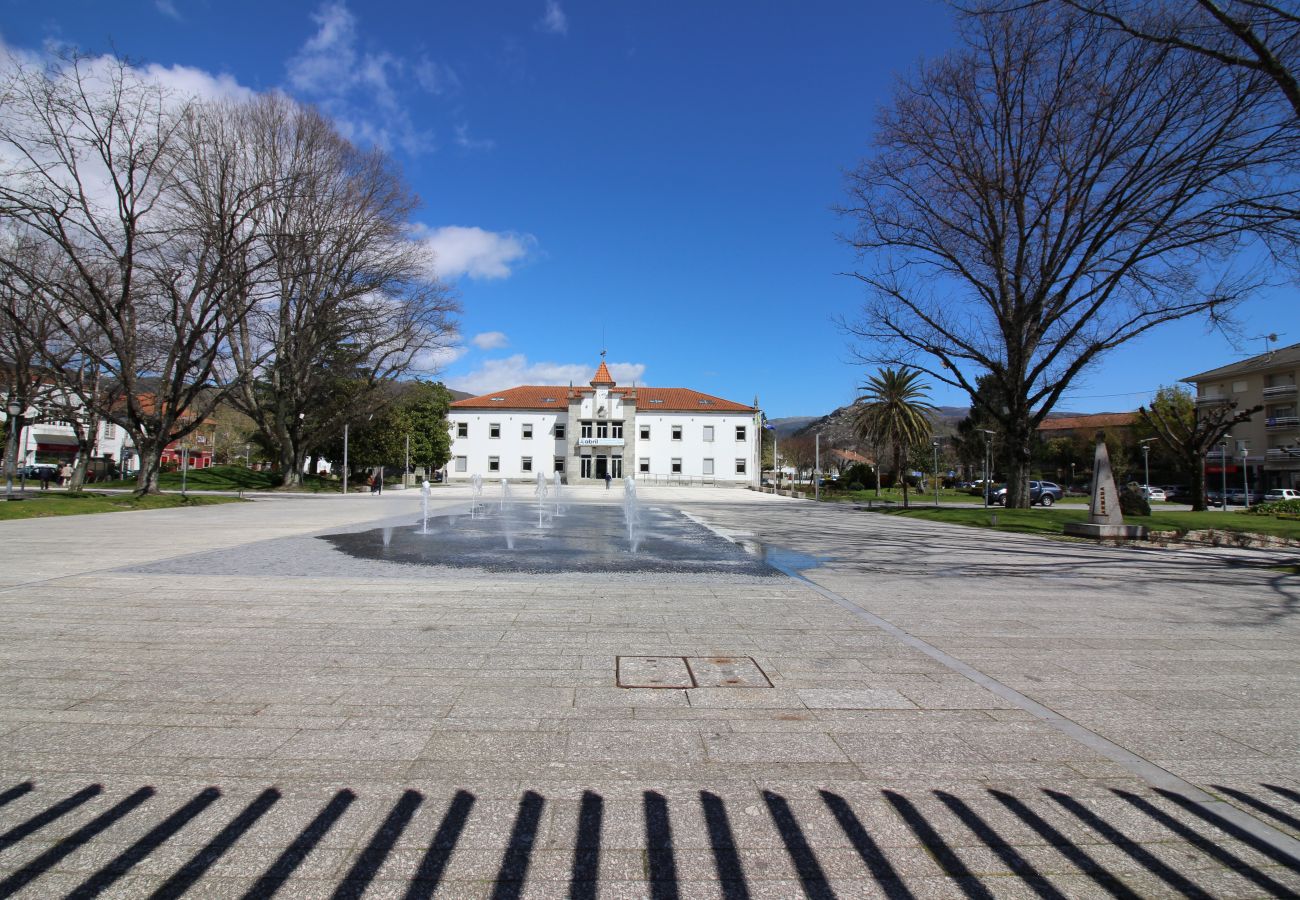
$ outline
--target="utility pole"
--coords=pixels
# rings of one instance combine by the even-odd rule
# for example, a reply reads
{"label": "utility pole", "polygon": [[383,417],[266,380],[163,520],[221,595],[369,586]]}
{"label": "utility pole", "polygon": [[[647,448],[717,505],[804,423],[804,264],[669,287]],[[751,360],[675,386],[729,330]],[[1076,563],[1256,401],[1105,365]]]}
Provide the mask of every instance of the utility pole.
{"label": "utility pole", "polygon": [[348,448],[349,426],[345,421],[344,428],[342,487],[342,493],[346,496],[348,489]]}
{"label": "utility pole", "polygon": [[815,434],[815,463],[813,476],[814,480],[815,495],[815,499],[819,500],[820,496],[820,479],[819,475],[820,469],[820,433]]}
{"label": "utility pole", "polygon": [[410,447],[410,434],[405,435],[405,458],[402,483],[403,488],[407,487],[408,477],[410,473],[409,457]]}
{"label": "utility pole", "polygon": [[935,483],[934,481],[935,506],[939,507],[939,487],[938,464],[937,457],[940,440],[934,439],[932,444],[934,455],[934,462],[933,467]]}

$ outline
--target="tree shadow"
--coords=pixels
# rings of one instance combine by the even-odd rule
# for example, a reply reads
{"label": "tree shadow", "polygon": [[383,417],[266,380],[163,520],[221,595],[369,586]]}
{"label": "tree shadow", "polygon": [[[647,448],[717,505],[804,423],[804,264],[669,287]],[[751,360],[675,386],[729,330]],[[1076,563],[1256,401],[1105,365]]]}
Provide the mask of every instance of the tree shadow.
{"label": "tree shadow", "polygon": [[[1057,900],[1079,893],[1061,877],[1086,877],[1110,897],[1138,898],[1151,890],[1147,882],[1139,891],[1127,881],[1135,875],[1113,871],[1084,847],[1112,846],[1173,893],[1199,899],[1221,894],[1223,867],[1177,869],[1169,848],[1182,846],[1206,856],[1268,896],[1296,896],[1279,872],[1300,872],[1300,863],[1262,837],[1177,794],[1156,789],[1140,793],[1124,790],[1084,798],[1046,787],[1028,797],[993,788],[962,796],[950,791],[881,790],[866,817],[840,794],[820,789],[821,805],[798,811],[784,795],[768,789],[758,792],[769,817],[746,822],[767,832],[738,839],[725,796],[709,789],[673,803],[655,789],[641,792],[645,890],[657,900],[698,894],[701,884],[681,880],[672,818],[703,824],[713,864],[707,892],[738,900],[769,892],[768,884],[756,885],[742,863],[744,849],[763,850],[780,840],[789,869],[764,869],[763,878],[797,878],[803,896],[826,900],[839,895],[812,834],[827,842],[850,895],[882,893],[893,900],[910,900],[918,894],[893,855],[920,846],[948,880],[937,890],[977,899],[1016,893]],[[427,798],[408,788],[388,808],[329,888],[307,887],[314,894],[353,899],[375,892],[414,899],[483,887],[481,854],[458,876],[447,879],[475,811],[476,797],[464,789],[454,792],[408,881],[377,881]],[[41,878],[130,816],[139,813],[157,792],[146,786],[117,801],[53,842],[39,843],[42,829],[103,796],[95,783],[53,803],[0,834],[0,848],[20,848],[30,839],[36,853],[0,881],[0,898],[25,890],[41,895]],[[125,876],[211,809],[222,793],[210,786],[169,811],[148,805],[158,819],[131,840],[107,843],[108,859],[66,896],[85,899],[118,889]],[[539,791],[522,791],[490,887],[494,900],[546,893],[549,888],[528,885],[548,803]],[[213,866],[242,841],[282,798],[277,788],[266,788],[243,807],[148,896],[175,899],[202,887]],[[581,794],[570,842],[550,831],[550,845],[572,849],[566,896],[582,900],[600,895],[605,799],[588,789]],[[341,789],[302,826],[244,896],[264,898],[293,888],[295,874],[358,798],[352,790]],[[1224,794],[1285,825],[1297,821],[1290,811],[1241,789],[1218,787]],[[1262,789],[1288,802],[1300,802],[1300,793],[1279,785],[1261,784]],[[505,819],[477,822],[474,831],[490,840],[493,829],[508,830]],[[1039,861],[1046,845],[1068,864],[1064,870]],[[34,786],[16,796],[15,805],[41,800]],[[924,872],[923,895],[937,889]],[[894,839],[882,843],[880,829],[890,829]]]}

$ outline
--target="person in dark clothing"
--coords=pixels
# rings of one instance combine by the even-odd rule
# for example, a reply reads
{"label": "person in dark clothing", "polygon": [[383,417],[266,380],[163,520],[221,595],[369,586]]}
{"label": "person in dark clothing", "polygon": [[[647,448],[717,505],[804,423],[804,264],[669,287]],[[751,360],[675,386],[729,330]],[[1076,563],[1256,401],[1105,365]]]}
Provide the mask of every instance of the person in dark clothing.
{"label": "person in dark clothing", "polygon": [[606,485],[606,489],[609,490],[611,486],[612,480],[611,474],[607,471],[604,476]]}
{"label": "person in dark clothing", "polygon": [[54,476],[55,469],[49,467],[44,467],[39,470],[39,477],[41,484],[41,489],[44,491],[49,489],[50,483]]}

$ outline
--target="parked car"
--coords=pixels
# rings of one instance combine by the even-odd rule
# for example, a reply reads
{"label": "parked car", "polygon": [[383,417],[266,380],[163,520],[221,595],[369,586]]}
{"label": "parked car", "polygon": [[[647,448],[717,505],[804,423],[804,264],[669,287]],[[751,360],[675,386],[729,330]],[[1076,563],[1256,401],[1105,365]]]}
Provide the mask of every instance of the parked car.
{"label": "parked car", "polygon": [[51,473],[51,477],[57,478],[58,466],[46,463],[46,464],[37,463],[23,466],[18,469],[18,477],[30,480],[36,480],[40,478],[42,470],[47,470]]}
{"label": "parked car", "polygon": [[1161,487],[1148,486],[1144,486],[1145,496],[1148,501],[1158,501],[1162,502],[1167,501],[1168,497],[1165,491]]}
{"label": "parked car", "polygon": [[1265,503],[1279,502],[1289,500],[1300,500],[1300,490],[1287,488],[1278,488],[1267,491],[1263,497]]}
{"label": "parked car", "polygon": [[[1031,505],[1041,505],[1045,507],[1050,507],[1064,496],[1063,490],[1055,483],[1043,481],[1031,481],[1029,484]],[[1006,505],[1007,488],[1003,487],[991,495],[989,502],[1000,505]]]}

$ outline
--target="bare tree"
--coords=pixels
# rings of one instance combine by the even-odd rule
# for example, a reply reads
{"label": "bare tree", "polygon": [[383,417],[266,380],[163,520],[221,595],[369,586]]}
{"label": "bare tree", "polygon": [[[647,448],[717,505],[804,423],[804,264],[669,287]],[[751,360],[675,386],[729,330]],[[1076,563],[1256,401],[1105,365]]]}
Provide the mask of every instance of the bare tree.
{"label": "bare tree", "polygon": [[[850,241],[860,254],[857,277],[868,291],[861,315],[843,326],[859,340],[862,361],[918,367],[939,381],[966,390],[975,411],[995,423],[1005,448],[1010,506],[1027,506],[1033,433],[1075,378],[1107,352],[1164,323],[1192,316],[1226,317],[1254,283],[1225,262],[1265,216],[1294,222],[1295,188],[1281,179],[1291,149],[1264,76],[1229,77],[1222,66],[1159,44],[1129,39],[1093,16],[1038,5],[982,13],[963,20],[967,46],[924,66],[880,116],[875,154],[849,175],[850,202],[843,211],[857,221]],[[980,392],[975,379],[987,373],[995,389]],[[1206,284],[1207,262],[1223,266]],[[982,398],[1003,398],[991,407]]]}
{"label": "bare tree", "polygon": [[1297,80],[1297,65],[1300,61],[1300,13],[1293,2],[1270,2],[1266,0],[1184,0],[1157,2],[1150,0],[1059,0],[1071,7],[1097,17],[1132,37],[1196,54],[1247,74],[1258,73],[1269,79],[1285,99],[1295,118],[1300,119],[1300,84]]}
{"label": "bare tree", "polygon": [[[1247,421],[1264,408],[1261,404],[1239,410],[1237,401],[1227,400],[1198,409],[1194,398],[1184,387],[1161,387],[1149,405],[1139,408],[1139,414],[1177,463],[1180,470],[1191,482],[1193,511],[1202,511],[1207,508],[1206,493],[1205,460],[1208,453],[1236,425]],[[1220,459],[1220,465],[1228,465],[1228,458]]]}
{"label": "bare tree", "polygon": [[428,259],[405,233],[416,201],[382,153],[356,150],[316,111],[274,96],[264,98],[246,112],[244,127],[255,143],[255,154],[268,182],[276,185],[267,208],[261,241],[271,262],[270,276],[254,313],[238,324],[233,356],[242,385],[234,400],[257,424],[277,454],[285,487],[299,485],[307,455],[336,437],[346,422],[386,401],[385,384],[410,372],[418,360],[450,340],[457,305],[449,290],[432,277]]}
{"label": "bare tree", "polygon": [[[176,99],[120,61],[72,59],[61,66],[41,70],[17,65],[0,92],[0,213],[58,262],[53,275],[39,286],[53,302],[50,314],[79,353],[116,386],[118,403],[97,412],[128,429],[140,458],[138,492],[156,492],[161,453],[168,444],[189,434],[229,389],[228,336],[252,303],[255,266],[250,260],[258,210],[268,192],[251,177],[247,153],[229,110]],[[23,255],[6,255],[0,265],[34,285],[42,279]]]}

